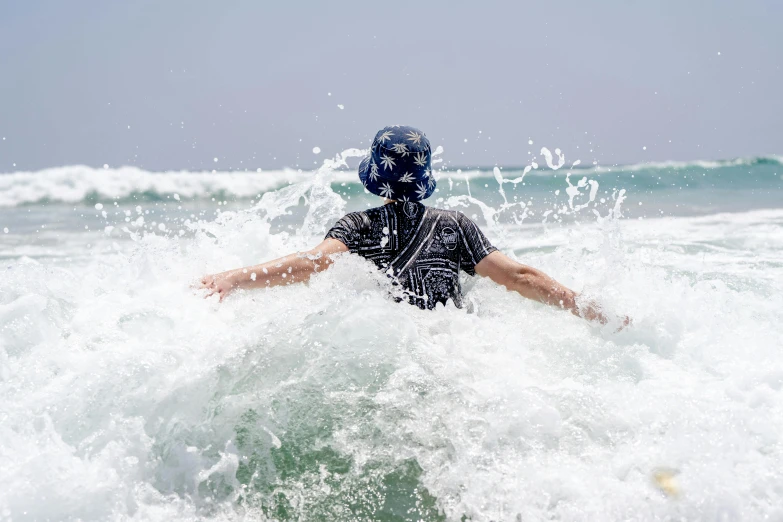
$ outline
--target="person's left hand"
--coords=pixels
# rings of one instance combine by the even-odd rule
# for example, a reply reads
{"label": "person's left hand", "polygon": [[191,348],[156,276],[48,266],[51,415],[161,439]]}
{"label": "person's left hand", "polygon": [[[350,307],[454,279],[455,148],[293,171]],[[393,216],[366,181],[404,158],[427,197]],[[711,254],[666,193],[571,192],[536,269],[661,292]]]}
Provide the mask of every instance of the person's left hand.
{"label": "person's left hand", "polygon": [[207,292],[204,297],[205,298],[209,297],[215,294],[219,294],[219,301],[222,302],[226,296],[234,290],[237,286],[236,282],[234,281],[230,272],[218,273],[220,274],[205,275],[201,280],[201,288],[207,290]]}

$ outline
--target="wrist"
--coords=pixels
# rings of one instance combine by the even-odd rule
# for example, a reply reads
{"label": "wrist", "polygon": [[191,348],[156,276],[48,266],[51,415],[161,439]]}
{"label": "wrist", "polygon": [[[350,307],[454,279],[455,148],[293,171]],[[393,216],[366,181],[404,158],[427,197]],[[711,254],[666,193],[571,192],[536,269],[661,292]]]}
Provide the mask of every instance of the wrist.
{"label": "wrist", "polygon": [[236,288],[240,287],[243,283],[245,279],[249,279],[249,274],[242,273],[241,271],[235,271],[229,273],[226,278],[227,282],[229,283],[231,287]]}

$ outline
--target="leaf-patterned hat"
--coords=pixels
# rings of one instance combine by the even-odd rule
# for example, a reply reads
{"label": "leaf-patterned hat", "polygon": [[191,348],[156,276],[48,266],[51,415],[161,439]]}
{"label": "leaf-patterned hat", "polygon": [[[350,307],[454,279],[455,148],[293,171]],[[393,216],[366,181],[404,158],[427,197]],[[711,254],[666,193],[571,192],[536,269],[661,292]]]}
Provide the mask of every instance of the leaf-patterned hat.
{"label": "leaf-patterned hat", "polygon": [[359,167],[359,177],[366,189],[379,196],[394,200],[405,201],[419,201],[427,198],[434,192],[436,182],[431,169],[431,150],[430,143],[423,132],[413,127],[395,125],[383,128],[375,136],[368,156],[363,159]]}

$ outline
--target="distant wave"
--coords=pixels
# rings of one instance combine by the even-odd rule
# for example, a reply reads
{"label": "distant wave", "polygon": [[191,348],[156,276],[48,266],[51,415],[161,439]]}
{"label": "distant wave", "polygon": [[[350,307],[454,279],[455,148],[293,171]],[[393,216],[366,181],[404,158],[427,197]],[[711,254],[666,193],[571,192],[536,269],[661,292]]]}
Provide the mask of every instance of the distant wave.
{"label": "distant wave", "polygon": [[[66,203],[88,203],[100,200],[135,200],[148,201],[163,200],[177,196],[184,199],[251,199],[262,193],[311,178],[315,172],[290,169],[256,172],[231,171],[227,172],[185,171],[152,172],[133,167],[122,167],[114,169],[100,169],[84,166],[66,166],[31,172],[17,172],[0,175],[0,208],[49,202]],[[768,165],[783,166],[783,156],[767,156],[761,157],[711,161],[644,163],[611,167],[574,165],[569,164],[556,172],[563,174],[570,172],[576,175],[637,173],[647,171],[655,172],[656,177],[663,171],[679,171],[693,169],[705,169],[710,170],[744,166],[757,167]],[[454,181],[493,178],[492,167],[460,169],[452,168],[437,173],[441,179],[450,178]],[[330,177],[330,181],[360,189],[357,175],[352,171],[335,171]],[[533,177],[552,176],[553,171],[544,165],[526,174]],[[503,177],[507,179],[519,176],[523,169],[519,166],[502,169]],[[637,174],[636,182],[642,181]]]}
{"label": "distant wave", "polygon": [[[608,172],[635,172],[649,170],[674,170],[697,169],[711,169],[740,166],[777,165],[783,166],[783,156],[765,156],[719,160],[707,160],[647,162],[632,164],[603,165],[601,164],[595,165],[580,163],[574,166],[572,161],[567,161],[565,165],[557,171],[564,172],[569,171],[583,173],[595,172],[599,173]],[[493,167],[451,167],[449,172],[453,173],[458,170],[464,173],[484,172],[491,171]],[[528,175],[549,175],[554,171],[543,164],[538,164],[538,168],[531,171]],[[502,171],[507,172],[520,172],[525,168],[522,166],[506,167]]]}
{"label": "distant wave", "polygon": [[[634,172],[644,170],[680,170],[693,168],[708,169],[712,169],[725,167],[767,165],[783,165],[783,156],[760,156],[762,157],[739,158],[723,160],[698,160],[686,162],[671,161],[642,163],[609,167],[613,170]],[[591,168],[590,170],[608,170],[608,168],[600,166]]]}
{"label": "distant wave", "polygon": [[[212,197],[250,199],[261,193],[281,187],[294,182],[302,181],[315,174],[291,169],[263,172],[196,172],[185,171],[151,172],[134,167],[123,167],[115,169],[98,169],[85,166],[66,166],[31,172],[22,172],[0,175],[0,206],[15,206],[27,204],[48,202],[77,203],[101,199],[125,199],[160,200],[177,195],[182,198],[208,198]],[[337,178],[353,179],[354,173],[336,173]]]}

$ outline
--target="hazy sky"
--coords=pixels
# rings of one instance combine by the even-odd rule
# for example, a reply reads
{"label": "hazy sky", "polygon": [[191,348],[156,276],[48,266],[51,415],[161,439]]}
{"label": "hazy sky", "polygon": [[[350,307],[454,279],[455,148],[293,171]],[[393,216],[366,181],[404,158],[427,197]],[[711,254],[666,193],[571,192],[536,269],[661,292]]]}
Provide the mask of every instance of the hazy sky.
{"label": "hazy sky", "polygon": [[349,147],[366,146],[378,128],[388,124],[409,124],[423,129],[451,165],[524,165],[542,146],[562,148],[568,161],[619,163],[783,154],[783,2],[777,0],[563,1],[276,1],[130,0],[126,1],[0,0],[0,139],[0,172],[73,164],[135,165],[152,170],[304,167]]}

